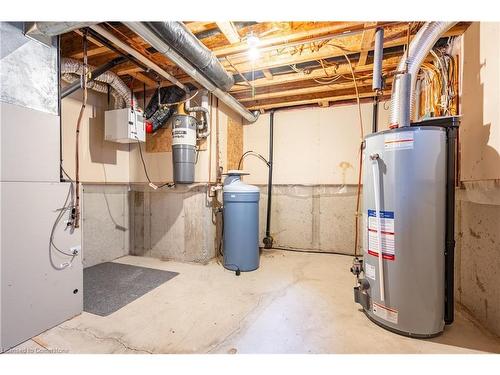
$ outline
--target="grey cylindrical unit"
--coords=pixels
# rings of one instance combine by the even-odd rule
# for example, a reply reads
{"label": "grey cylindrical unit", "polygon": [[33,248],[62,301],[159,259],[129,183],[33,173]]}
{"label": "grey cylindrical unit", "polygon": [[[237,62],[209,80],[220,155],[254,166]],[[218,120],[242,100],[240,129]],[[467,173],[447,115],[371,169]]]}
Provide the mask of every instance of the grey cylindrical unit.
{"label": "grey cylindrical unit", "polygon": [[178,114],[173,117],[172,124],[172,149],[173,175],[174,183],[179,184],[190,184],[194,182],[194,171],[196,160],[196,141],[197,137],[196,128],[197,123],[195,118],[192,116],[184,114]]}
{"label": "grey cylindrical unit", "polygon": [[[366,136],[366,147],[364,151],[363,213],[364,225],[364,264],[365,278],[370,285],[367,291],[369,303],[365,310],[370,319],[387,328],[403,334],[420,337],[427,337],[439,334],[444,328],[445,248],[446,196],[446,131],[441,128],[428,126],[399,128]],[[374,178],[378,173],[382,237],[384,302],[381,298],[380,276],[378,258],[378,226],[375,211],[376,203]]]}
{"label": "grey cylindrical unit", "polygon": [[259,204],[260,192],[258,187],[246,184],[241,181],[240,176],[246,174],[240,171],[229,171],[224,183],[223,194],[223,220],[224,224],[223,239],[224,267],[234,271],[253,271],[259,267]]}
{"label": "grey cylindrical unit", "polygon": [[384,33],[384,29],[380,27],[376,29],[374,40],[375,39],[374,51],[373,66],[373,77],[372,88],[375,92],[375,90],[382,90],[383,86],[382,73],[383,51]]}

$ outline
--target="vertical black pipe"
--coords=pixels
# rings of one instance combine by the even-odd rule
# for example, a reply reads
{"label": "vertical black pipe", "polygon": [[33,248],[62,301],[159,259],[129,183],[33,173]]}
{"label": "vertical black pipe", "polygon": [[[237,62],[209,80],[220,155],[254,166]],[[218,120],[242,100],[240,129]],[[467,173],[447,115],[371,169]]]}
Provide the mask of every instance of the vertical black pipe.
{"label": "vertical black pipe", "polygon": [[374,97],[373,104],[373,108],[372,127],[372,133],[376,133],[378,130],[378,110],[379,98],[377,94],[377,92]]}
{"label": "vertical black pipe", "polygon": [[273,142],[274,114],[274,110],[270,110],[269,137],[269,153],[268,184],[268,192],[267,209],[266,234],[263,240],[264,245],[266,249],[272,248],[273,244],[273,239],[270,232],[271,214],[272,192],[272,185],[273,163]]}
{"label": "vertical black pipe", "polygon": [[446,215],[446,231],[445,238],[446,242],[445,255],[445,315],[444,319],[446,324],[451,324],[454,320],[454,260],[455,240],[454,236],[455,228],[455,187],[456,139],[457,129],[454,125],[447,129],[447,170]]}

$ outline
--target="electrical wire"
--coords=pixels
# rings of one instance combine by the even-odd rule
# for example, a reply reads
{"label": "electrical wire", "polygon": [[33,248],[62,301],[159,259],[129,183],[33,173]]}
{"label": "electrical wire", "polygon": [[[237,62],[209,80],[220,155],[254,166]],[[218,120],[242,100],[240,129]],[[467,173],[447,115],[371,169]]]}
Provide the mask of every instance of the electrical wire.
{"label": "electrical wire", "polygon": [[162,109],[163,108],[167,108],[176,105],[182,104],[187,102],[191,100],[198,95],[199,91],[196,91],[194,94],[189,97],[184,99],[177,102],[169,103],[165,103],[161,104]]}
{"label": "electrical wire", "polygon": [[359,226],[360,208],[360,204],[362,176],[363,158],[363,154],[364,142],[362,142],[360,147],[359,154],[358,178],[357,187],[356,201],[355,222],[355,234],[354,251],[354,255],[357,256],[357,252],[359,244]]}
{"label": "electrical wire", "polygon": [[155,190],[161,188],[166,187],[170,188],[175,187],[175,183],[171,182],[169,182],[159,185],[158,186],[153,183],[149,176],[146,165],[143,155],[142,151],[141,142],[137,138],[136,136],[136,140],[137,142],[141,160],[143,167],[145,175],[148,181],[150,186]]}
{"label": "electrical wire", "polygon": [[360,97],[357,82],[353,67],[351,61],[345,51],[350,52],[343,47],[329,42],[327,44],[335,47],[339,49],[340,49],[346,60],[350,69],[351,74],[355,89],[358,109],[359,118],[360,130],[360,136],[362,142],[364,138],[363,120],[362,117],[361,106]]}
{"label": "electrical wire", "polygon": [[86,106],[87,102],[87,85],[88,63],[88,55],[87,50],[88,46],[87,33],[86,29],[83,36],[83,70],[81,78],[82,82],[81,82],[83,90],[83,96],[82,105],[79,114],[76,127],[75,142],[75,179],[76,189],[75,210],[74,227],[77,228],[79,227],[80,215],[80,211],[79,207],[80,203],[80,198],[79,161],[79,145],[80,143],[79,138],[81,123]]}
{"label": "electrical wire", "polygon": [[[69,188],[63,206],[58,210],[59,212],[52,226],[49,239],[49,245],[48,249],[49,253],[49,259],[52,267],[57,270],[62,270],[67,268],[71,266],[78,253],[68,253],[60,249],[54,242],[55,231],[59,224],[62,218],[66,212],[75,208],[74,195],[74,184],[73,182],[69,184]],[[53,258],[53,249],[54,249],[63,255],[67,256],[71,258],[68,262],[63,263],[59,265],[56,265]],[[72,229],[75,228],[73,221]]]}
{"label": "electrical wire", "polygon": [[328,42],[327,44],[329,44],[339,49],[340,49],[346,60],[350,69],[351,74],[355,89],[357,102],[360,130],[360,138],[361,140],[359,154],[359,169],[358,174],[357,195],[357,199],[355,217],[355,247],[354,251],[356,257],[359,239],[359,235],[358,231],[359,225],[359,217],[360,203],[361,187],[362,165],[362,156],[364,137],[364,131],[362,115],[360,97],[356,78],[352,64],[347,54],[345,48]]}

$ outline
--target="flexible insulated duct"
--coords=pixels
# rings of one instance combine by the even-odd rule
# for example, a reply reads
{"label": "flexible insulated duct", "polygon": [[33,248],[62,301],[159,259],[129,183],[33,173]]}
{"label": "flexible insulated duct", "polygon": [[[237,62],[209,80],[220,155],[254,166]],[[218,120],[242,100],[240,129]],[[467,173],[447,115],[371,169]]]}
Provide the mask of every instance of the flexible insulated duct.
{"label": "flexible insulated duct", "polygon": [[213,83],[222,90],[227,91],[234,85],[234,79],[224,68],[215,55],[194,36],[188,28],[181,22],[169,21],[165,22],[145,22],[148,28],[156,33],[159,37],[179,54],[186,59],[197,68]]}
{"label": "flexible insulated duct", "polygon": [[390,118],[389,125],[394,126],[400,126],[399,114],[401,113],[401,106],[409,105],[410,113],[410,119],[414,120],[415,86],[419,70],[421,65],[435,44],[443,34],[458,22],[427,22],[420,29],[410,44],[409,49],[409,53],[404,55],[400,61],[397,68],[397,72],[403,72],[407,70],[407,73],[411,75],[411,86],[410,103],[405,103],[404,97],[401,88],[402,83],[400,73],[395,77],[392,89]]}
{"label": "flexible insulated duct", "polygon": [[[164,126],[175,112],[175,106],[164,106],[160,108],[160,104],[176,103],[182,100],[185,94],[184,91],[176,86],[171,86],[169,87],[164,87],[154,93],[144,111],[144,116],[152,125],[152,131],[155,132],[160,128]],[[158,95],[160,95],[160,100],[158,100]]]}
{"label": "flexible insulated duct", "polygon": [[[125,83],[114,72],[106,71],[94,79],[94,80],[103,84],[108,84],[112,88],[111,92],[115,99],[115,107],[119,107],[130,106],[133,101],[135,107],[137,104],[136,98],[132,95],[131,91]],[[68,74],[71,74],[79,76],[83,76],[83,63],[79,60],[68,58],[63,58],[61,61],[61,73],[64,80],[69,78]],[[97,84],[94,82],[88,82],[88,87],[100,92],[102,92],[102,86]],[[90,71],[96,69],[94,66],[90,65],[88,67]]]}

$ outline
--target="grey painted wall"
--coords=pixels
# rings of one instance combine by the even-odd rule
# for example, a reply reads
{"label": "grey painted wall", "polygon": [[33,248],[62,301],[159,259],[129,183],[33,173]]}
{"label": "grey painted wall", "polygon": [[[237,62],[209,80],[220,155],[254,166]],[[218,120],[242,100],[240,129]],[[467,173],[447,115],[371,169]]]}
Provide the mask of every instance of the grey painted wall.
{"label": "grey painted wall", "polygon": [[[0,153],[1,157],[0,190],[0,352],[18,344],[82,312],[82,272],[81,253],[74,257],[58,253],[54,247],[49,248],[49,240],[54,222],[67,197],[69,184],[59,182],[59,126],[57,84],[57,48],[42,45],[22,35],[20,23],[0,23]],[[81,244],[81,234],[79,229],[73,231],[66,229],[65,216],[54,230],[54,243],[62,252],[69,253]],[[71,266],[63,267],[72,260]]]}

